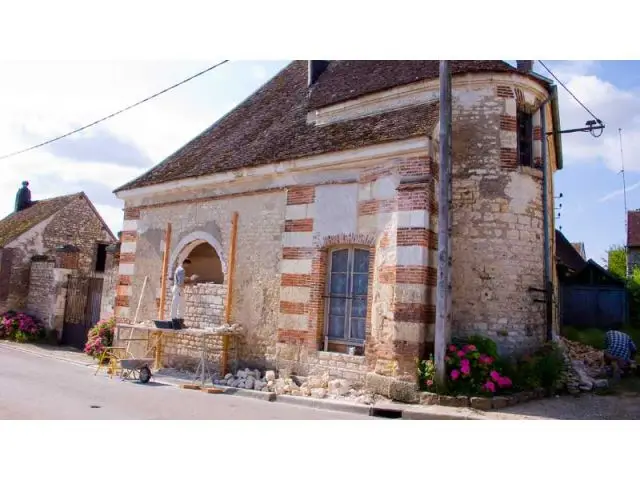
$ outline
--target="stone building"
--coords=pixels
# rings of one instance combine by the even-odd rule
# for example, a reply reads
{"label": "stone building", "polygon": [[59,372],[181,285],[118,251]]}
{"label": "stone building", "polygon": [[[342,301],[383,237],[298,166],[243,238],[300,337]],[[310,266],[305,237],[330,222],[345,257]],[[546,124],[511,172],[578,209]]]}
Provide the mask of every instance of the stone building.
{"label": "stone building", "polygon": [[102,277],[106,268],[106,248],[117,240],[84,192],[31,202],[26,208],[14,212],[0,221],[0,311],[12,310],[29,312],[40,318],[51,329],[61,330],[62,324],[55,325],[55,306],[56,284],[61,284],[64,276],[61,272],[76,272],[85,276]]}
{"label": "stone building", "polygon": [[[221,322],[228,276],[231,217],[238,212],[237,248],[231,320],[246,327],[239,354],[244,362],[256,365],[292,365],[301,372],[326,371],[350,379],[371,371],[398,378],[415,376],[415,359],[427,355],[433,348],[437,262],[439,61],[294,61],[235,109],[153,169],[115,191],[125,203],[116,314],[121,322],[131,321],[145,276],[150,285],[141,302],[140,319],[157,319],[165,227],[172,224],[169,276],[184,257],[192,259],[187,275],[196,270],[208,280],[188,288],[187,325],[205,326]],[[453,61],[452,67],[453,129],[452,335],[484,334],[495,339],[504,353],[527,350],[544,342],[553,319],[545,308],[544,247],[553,259],[553,172],[562,167],[559,135],[547,135],[547,156],[542,151],[541,115],[545,116],[547,132],[559,129],[556,89],[548,80],[531,72],[531,62],[520,62],[517,69],[502,61]],[[185,352],[185,345],[173,345],[167,353]],[[543,202],[543,178],[547,178],[548,203]],[[546,234],[543,219],[545,208],[550,215]]]}

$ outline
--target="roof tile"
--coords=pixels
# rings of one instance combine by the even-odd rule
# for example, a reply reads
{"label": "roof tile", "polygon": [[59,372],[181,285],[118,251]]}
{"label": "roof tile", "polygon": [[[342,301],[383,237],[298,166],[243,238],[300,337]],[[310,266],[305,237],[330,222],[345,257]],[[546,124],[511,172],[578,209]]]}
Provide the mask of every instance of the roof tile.
{"label": "roof tile", "polygon": [[51,198],[34,202],[29,208],[16,212],[12,213],[0,221],[0,247],[3,247],[43,221],[47,219],[75,200],[82,197],[83,193],[76,193],[74,194]]}

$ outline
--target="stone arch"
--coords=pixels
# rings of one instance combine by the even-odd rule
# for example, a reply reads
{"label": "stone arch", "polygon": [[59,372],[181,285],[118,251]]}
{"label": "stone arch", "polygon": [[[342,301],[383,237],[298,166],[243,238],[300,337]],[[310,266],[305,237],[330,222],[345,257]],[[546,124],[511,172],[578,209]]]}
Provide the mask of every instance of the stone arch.
{"label": "stone arch", "polygon": [[172,250],[168,271],[168,278],[172,278],[174,272],[178,265],[182,263],[196,248],[204,244],[208,244],[214,251],[220,261],[223,276],[226,280],[227,272],[227,264],[222,253],[222,247],[219,241],[209,233],[201,231],[197,231],[189,234],[182,238]]}
{"label": "stone arch", "polygon": [[376,241],[376,235],[358,233],[356,234],[351,233],[352,234],[340,234],[327,236],[317,239],[315,243],[316,248],[328,250],[329,249],[341,245],[347,245],[368,247],[370,248],[375,247]]}

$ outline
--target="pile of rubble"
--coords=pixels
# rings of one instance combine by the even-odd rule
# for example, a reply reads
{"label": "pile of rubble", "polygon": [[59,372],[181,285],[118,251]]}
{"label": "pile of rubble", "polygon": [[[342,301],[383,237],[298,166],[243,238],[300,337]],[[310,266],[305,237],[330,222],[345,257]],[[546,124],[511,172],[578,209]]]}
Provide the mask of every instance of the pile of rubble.
{"label": "pile of rubble", "polygon": [[266,371],[263,376],[260,371],[246,368],[238,371],[236,375],[228,374],[223,378],[213,378],[213,383],[217,385],[268,392],[273,392],[279,395],[287,395],[309,397],[320,399],[328,398],[352,401],[356,403],[371,405],[383,398],[364,389],[361,385],[355,384],[343,379],[330,379],[329,375],[303,377],[294,375],[278,378],[273,370]]}
{"label": "pile of rubble", "polygon": [[568,340],[564,338],[560,338],[558,342],[563,354],[564,364],[564,370],[561,379],[560,386],[565,388],[570,394],[577,394],[583,391],[590,391],[596,388],[606,388],[609,382],[604,378],[605,374],[603,356],[603,352],[590,346]]}

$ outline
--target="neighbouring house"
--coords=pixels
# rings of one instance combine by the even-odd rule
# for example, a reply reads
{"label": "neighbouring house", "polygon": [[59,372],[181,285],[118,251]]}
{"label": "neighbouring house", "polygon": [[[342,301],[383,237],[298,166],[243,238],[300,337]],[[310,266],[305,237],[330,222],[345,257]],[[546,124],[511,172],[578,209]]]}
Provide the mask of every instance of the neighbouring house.
{"label": "neighbouring house", "polygon": [[587,259],[586,254],[584,242],[574,242],[570,244],[573,246],[573,247],[579,254],[582,258],[586,260]]}
{"label": "neighbouring house", "polygon": [[[139,320],[157,320],[166,224],[171,223],[169,274],[188,256],[187,276],[197,272],[201,283],[186,287],[186,325],[201,328],[222,322],[227,288],[232,215],[238,213],[237,245],[231,321],[245,326],[239,354],[243,363],[256,366],[293,365],[299,373],[328,371],[332,375],[354,378],[373,372],[398,378],[415,378],[415,359],[428,355],[433,349],[437,267],[439,127],[439,61],[294,61],[227,115],[148,172],[115,191],[125,204],[115,312],[119,322],[130,322],[140,304]],[[525,352],[540,346],[557,326],[556,307],[545,309],[545,286],[556,283],[554,262],[553,173],[562,166],[556,89],[550,81],[533,73],[531,61],[519,61],[517,69],[502,61],[452,61],[453,134],[452,237],[452,335],[482,334],[495,339],[503,353]],[[198,355],[194,340],[183,334],[167,340],[165,355]],[[545,278],[545,254],[550,270]],[[141,298],[145,277],[148,283]]]}
{"label": "neighbouring house", "polygon": [[556,230],[556,260],[560,292],[560,325],[567,326],[604,328],[617,328],[628,321],[628,298],[625,283],[591,259],[586,260],[581,252],[558,230]]}
{"label": "neighbouring house", "polygon": [[627,211],[627,266],[628,272],[632,272],[635,267],[640,267],[640,210]]}
{"label": "neighbouring house", "polygon": [[[50,330],[55,330],[59,339],[81,347],[83,331],[87,325],[98,320],[100,309],[101,279],[106,269],[106,248],[117,240],[87,197],[83,192],[69,195],[17,204],[15,211],[0,221],[0,311],[14,310],[27,312],[41,319]],[[72,325],[64,331],[70,319]]]}

